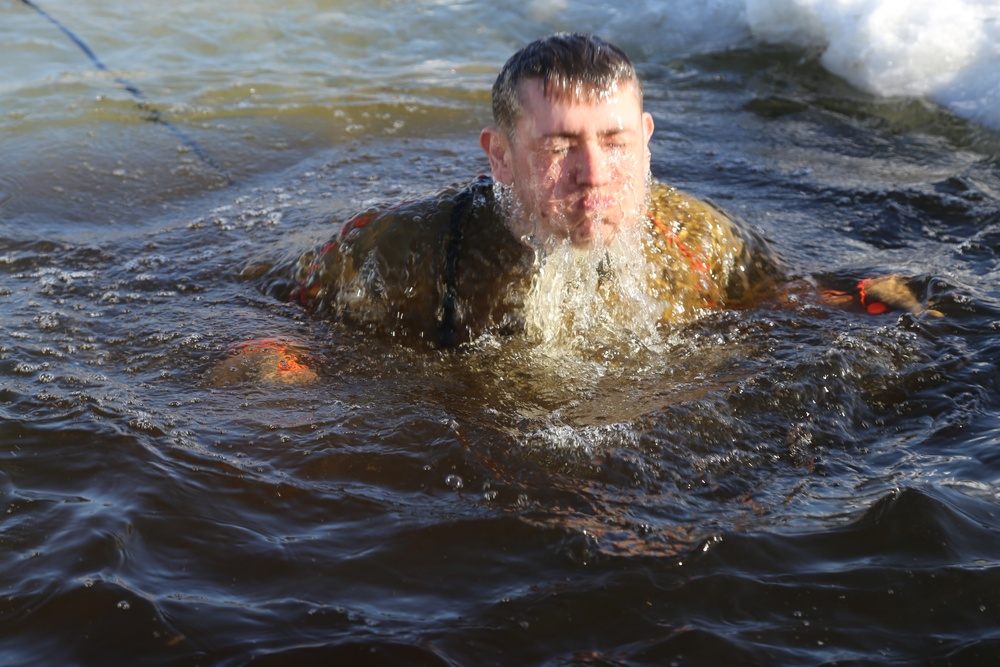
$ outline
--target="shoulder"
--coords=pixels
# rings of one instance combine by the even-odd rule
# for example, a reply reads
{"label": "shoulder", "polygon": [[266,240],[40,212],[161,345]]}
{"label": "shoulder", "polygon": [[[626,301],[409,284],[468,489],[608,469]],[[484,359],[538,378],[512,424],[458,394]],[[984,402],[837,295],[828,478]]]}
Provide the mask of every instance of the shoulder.
{"label": "shoulder", "polygon": [[650,214],[652,218],[679,231],[683,229],[701,228],[713,224],[731,228],[736,224],[731,217],[712,204],[659,181],[654,181],[651,187]]}
{"label": "shoulder", "polygon": [[439,236],[452,225],[454,216],[473,206],[481,205],[488,197],[492,198],[492,181],[487,177],[481,176],[468,183],[453,185],[426,196],[371,208],[347,221],[340,231],[340,241],[356,243],[365,239],[371,240],[390,231],[398,242],[406,238],[415,239]]}
{"label": "shoulder", "polygon": [[740,249],[743,245],[743,236],[736,224],[730,217],[709,203],[655,180],[650,191],[650,204],[648,216],[651,231],[657,245],[680,249],[685,255],[699,257],[701,262],[707,261],[722,249]]}
{"label": "shoulder", "polygon": [[662,233],[715,252],[750,251],[767,254],[767,243],[746,223],[724,211],[709,201],[701,199],[655,180],[651,189],[649,218]]}
{"label": "shoulder", "polygon": [[780,263],[765,240],[741,220],[734,218],[711,203],[659,182],[652,185],[649,217],[657,245],[686,258],[687,264],[702,274],[703,280],[709,276],[713,289],[720,290],[714,302],[731,304],[756,299],[760,294],[767,293],[781,274]]}

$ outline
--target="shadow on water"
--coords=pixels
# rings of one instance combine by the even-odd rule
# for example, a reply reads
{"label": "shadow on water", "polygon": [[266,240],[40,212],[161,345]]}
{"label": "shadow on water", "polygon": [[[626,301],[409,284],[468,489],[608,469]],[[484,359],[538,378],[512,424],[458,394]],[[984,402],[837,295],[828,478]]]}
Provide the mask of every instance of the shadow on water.
{"label": "shadow on water", "polygon": [[[480,157],[457,139],[373,136],[283,163],[242,186],[149,193],[140,223],[92,232],[67,223],[54,238],[27,228],[5,230],[0,258],[0,391],[3,572],[0,653],[12,664],[258,664],[547,665],[976,663],[997,654],[1000,617],[989,592],[996,589],[997,480],[998,294],[994,276],[1000,185],[986,143],[950,129],[954,120],[918,109],[901,120],[875,101],[860,102],[788,55],[770,70],[735,54],[651,70],[647,96],[661,129],[654,171],[730,208],[767,234],[801,280],[787,298],[747,312],[720,312],[666,334],[656,349],[612,345],[562,357],[513,338],[451,352],[408,346],[307,315],[263,296],[242,269],[294,255],[330,234],[330,222],[376,201],[412,196],[481,171]],[[209,370],[232,343],[264,335],[297,341],[313,361],[320,379],[306,386],[212,385]],[[849,281],[883,270],[902,270],[945,317],[871,316],[831,309],[816,300],[810,281]],[[116,180],[93,193],[123,222],[136,200],[108,200]],[[22,189],[22,219],[43,196]]]}

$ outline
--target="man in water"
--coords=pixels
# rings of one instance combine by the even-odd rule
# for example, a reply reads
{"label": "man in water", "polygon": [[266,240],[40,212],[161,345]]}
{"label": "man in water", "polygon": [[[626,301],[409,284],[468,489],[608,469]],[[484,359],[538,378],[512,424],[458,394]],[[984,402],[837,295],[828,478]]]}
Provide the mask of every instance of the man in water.
{"label": "man in water", "polygon": [[[482,176],[466,186],[381,210],[369,211],[347,222],[333,239],[292,266],[274,270],[266,290],[279,298],[300,303],[317,315],[330,315],[391,335],[448,347],[491,334],[507,334],[540,328],[539,308],[546,305],[572,327],[581,327],[581,311],[596,303],[601,314],[623,326],[689,322],[709,308],[748,307],[771,295],[781,275],[763,240],[713,207],[651,178],[649,143],[655,122],[643,108],[641,83],[625,52],[593,35],[555,34],[530,43],[507,60],[492,91],[494,125],[483,130],[479,141],[489,160],[492,177]],[[242,345],[242,353],[254,355],[260,346]],[[265,354],[276,354],[270,343]]]}
{"label": "man in water", "polygon": [[290,286],[285,268],[268,288],[272,294],[304,304],[315,313],[328,313],[395,333],[452,346],[489,332],[508,332],[522,328],[524,300],[541,266],[556,252],[569,250],[595,258],[595,270],[609,274],[619,244],[627,243],[641,251],[645,298],[661,305],[657,320],[690,321],[702,308],[746,305],[774,268],[763,242],[707,204],[653,181],[649,174],[653,118],[642,110],[642,88],[631,62],[620,49],[590,35],[556,34],[528,44],[507,61],[493,88],[494,126],[483,129],[479,141],[490,161],[492,177],[480,177],[468,186],[380,211],[371,211],[347,223],[337,238],[299,260]]}

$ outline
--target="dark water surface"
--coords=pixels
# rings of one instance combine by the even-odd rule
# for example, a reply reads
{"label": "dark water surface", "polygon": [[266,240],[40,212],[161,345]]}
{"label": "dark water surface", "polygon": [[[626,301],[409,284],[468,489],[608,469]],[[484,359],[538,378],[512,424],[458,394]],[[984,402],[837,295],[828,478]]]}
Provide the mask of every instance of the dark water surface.
{"label": "dark water surface", "polygon": [[[869,98],[822,71],[807,53],[759,49],[641,64],[656,128],[653,174],[729,209],[768,236],[794,276],[837,282],[890,271],[905,273],[945,317],[852,314],[817,304],[806,288],[782,305],[746,312],[719,312],[666,336],[657,350],[623,344],[560,355],[514,338],[458,352],[413,349],[307,315],[263,296],[245,268],[290,257],[330,234],[331,223],[373,202],[425,193],[485,170],[474,135],[486,120],[484,89],[456,94],[449,113],[441,91],[414,92],[413,108],[357,105],[353,113],[370,124],[355,138],[317,112],[186,119],[234,177],[231,183],[186,151],[157,153],[165,139],[156,125],[123,121],[131,106],[58,130],[89,154],[75,161],[32,153],[31,131],[6,144],[19,169],[5,172],[0,270],[0,662],[7,665],[774,665],[869,664],[984,665],[1000,659],[1000,422],[998,418],[1000,193],[999,136],[918,101]],[[231,343],[262,336],[285,336],[308,347],[321,376],[312,386],[212,385],[209,370]]]}

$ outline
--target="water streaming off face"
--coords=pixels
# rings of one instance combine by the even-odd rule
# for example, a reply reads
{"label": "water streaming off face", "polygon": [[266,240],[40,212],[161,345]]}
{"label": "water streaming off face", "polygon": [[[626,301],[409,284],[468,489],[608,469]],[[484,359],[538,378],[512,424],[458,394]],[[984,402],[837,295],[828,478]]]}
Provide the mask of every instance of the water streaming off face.
{"label": "water streaming off face", "polygon": [[658,327],[665,305],[649,295],[646,280],[656,268],[650,266],[643,249],[643,241],[640,232],[640,221],[619,233],[607,247],[601,241],[589,248],[577,248],[565,241],[536,258],[537,271],[525,301],[526,335],[552,351],[560,347],[579,352],[624,344],[632,338],[641,345],[655,346],[659,340]]}

